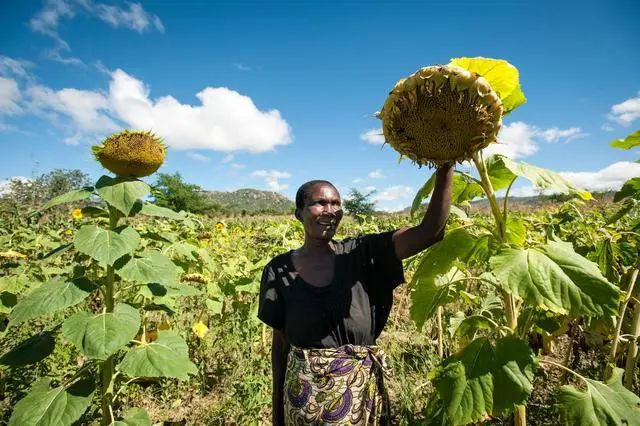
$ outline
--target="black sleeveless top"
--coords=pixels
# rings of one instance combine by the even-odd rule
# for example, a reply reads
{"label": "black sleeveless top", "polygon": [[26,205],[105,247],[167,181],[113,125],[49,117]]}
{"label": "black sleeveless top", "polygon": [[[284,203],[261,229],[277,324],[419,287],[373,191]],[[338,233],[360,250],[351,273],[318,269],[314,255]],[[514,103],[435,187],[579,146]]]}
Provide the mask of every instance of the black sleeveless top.
{"label": "black sleeveless top", "polygon": [[292,251],[277,256],[264,268],[261,282],[258,317],[264,322],[275,329],[283,330],[288,340],[292,345],[303,348],[333,348],[347,344],[364,345],[374,345],[387,321],[393,301],[393,289],[404,282],[402,263],[396,256],[392,239],[393,231],[366,235],[334,243],[335,257],[335,270],[332,282],[324,287],[316,287],[304,281],[295,270],[291,257]]}

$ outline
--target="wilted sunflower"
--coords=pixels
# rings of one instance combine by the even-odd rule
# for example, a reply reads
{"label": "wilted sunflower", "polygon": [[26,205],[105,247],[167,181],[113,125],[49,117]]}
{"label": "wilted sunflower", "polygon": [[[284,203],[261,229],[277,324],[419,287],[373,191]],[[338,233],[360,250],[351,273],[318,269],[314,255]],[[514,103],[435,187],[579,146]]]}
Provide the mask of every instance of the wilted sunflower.
{"label": "wilted sunflower", "polygon": [[151,132],[125,130],[125,131],[110,136],[100,145],[93,146],[92,150],[97,160],[107,169],[119,176],[126,177],[142,177],[150,175],[156,171],[164,162],[166,153],[166,149],[161,139],[157,137]]}
{"label": "wilted sunflower", "polygon": [[474,153],[484,148],[495,141],[501,125],[501,118],[503,114],[502,102],[487,80],[475,73],[457,66],[434,66],[422,68],[407,78],[401,80],[394,86],[378,116],[382,120],[385,139],[394,149],[421,165],[438,166],[450,162],[458,162],[470,159]]}

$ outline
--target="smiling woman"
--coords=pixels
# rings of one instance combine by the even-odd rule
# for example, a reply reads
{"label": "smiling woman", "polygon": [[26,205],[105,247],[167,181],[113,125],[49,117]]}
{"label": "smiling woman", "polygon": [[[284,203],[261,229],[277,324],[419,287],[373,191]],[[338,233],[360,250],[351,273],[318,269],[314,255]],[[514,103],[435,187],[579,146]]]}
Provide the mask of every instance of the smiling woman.
{"label": "smiling woman", "polygon": [[389,406],[384,380],[388,374],[384,352],[376,346],[376,340],[386,324],[393,303],[393,290],[404,281],[402,261],[441,239],[449,212],[453,166],[447,163],[438,170],[434,194],[424,219],[415,227],[335,241],[333,237],[343,216],[340,194],[329,181],[316,180],[305,183],[297,190],[295,216],[304,225],[305,241],[300,248],[278,255],[267,264],[262,275],[258,317],[273,328],[272,357],[273,387],[273,423],[277,425],[288,424],[387,424],[389,420]]}

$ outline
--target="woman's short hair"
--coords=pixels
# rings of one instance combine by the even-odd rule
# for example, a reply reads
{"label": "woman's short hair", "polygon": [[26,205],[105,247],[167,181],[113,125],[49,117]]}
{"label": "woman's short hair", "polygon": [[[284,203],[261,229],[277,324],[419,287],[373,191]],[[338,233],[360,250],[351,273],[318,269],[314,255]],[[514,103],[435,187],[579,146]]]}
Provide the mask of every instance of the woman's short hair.
{"label": "woman's short hair", "polygon": [[297,191],[295,201],[296,206],[296,210],[300,210],[304,208],[306,199],[309,197],[310,193],[312,187],[318,184],[323,184],[328,185],[335,189],[337,193],[338,192],[334,185],[330,182],[325,180],[311,180],[301,185]]}

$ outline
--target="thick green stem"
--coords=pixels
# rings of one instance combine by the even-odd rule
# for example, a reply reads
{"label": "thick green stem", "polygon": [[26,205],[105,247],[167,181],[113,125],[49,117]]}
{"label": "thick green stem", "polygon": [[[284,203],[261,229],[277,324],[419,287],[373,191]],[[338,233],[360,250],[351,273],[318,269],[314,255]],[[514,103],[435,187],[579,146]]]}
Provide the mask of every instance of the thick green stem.
{"label": "thick green stem", "polygon": [[437,317],[438,339],[438,354],[441,359],[445,358],[444,357],[444,340],[442,320],[443,310],[442,306],[438,306],[437,311]]}
{"label": "thick green stem", "polygon": [[624,384],[627,389],[632,390],[632,388],[635,376],[635,369],[637,361],[637,357],[639,352],[638,338],[640,337],[640,303],[635,303],[634,309],[634,313],[632,321],[632,328],[631,332],[633,337],[629,344],[629,345],[625,367]]}
{"label": "thick green stem", "polygon": [[[101,388],[102,392],[102,399],[101,403],[102,413],[102,425],[111,425],[114,421],[112,414],[113,383],[115,368],[113,354],[100,365],[102,384]],[[115,303],[114,298],[114,291],[115,273],[114,266],[107,266],[107,273],[104,291],[104,308],[107,313],[113,312]],[[113,230],[117,227],[118,219],[118,211],[109,205],[109,229]]]}
{"label": "thick green stem", "polygon": [[496,196],[485,165],[484,160],[480,157],[479,152],[473,155],[473,160],[479,173],[481,185],[489,202],[491,210],[495,220],[499,238],[503,243],[505,240],[506,229],[505,222],[506,224],[507,215],[501,212]]}
{"label": "thick green stem", "polygon": [[[501,211],[484,161],[479,152],[473,155],[473,160],[479,174],[481,185],[486,195],[496,224],[497,235],[501,243],[506,241],[506,236],[507,210]],[[514,335],[517,331],[517,323],[518,311],[515,298],[512,294],[503,293],[503,300],[507,325],[512,331]],[[526,406],[517,406],[514,413],[514,424],[517,426],[522,426],[526,425]]]}
{"label": "thick green stem", "polygon": [[639,269],[636,267],[631,274],[627,291],[625,298],[621,307],[616,326],[616,330],[610,353],[608,362],[603,379],[605,379],[610,376],[613,367],[616,363],[618,345],[620,338],[622,326],[627,307],[633,293],[638,276]]}

